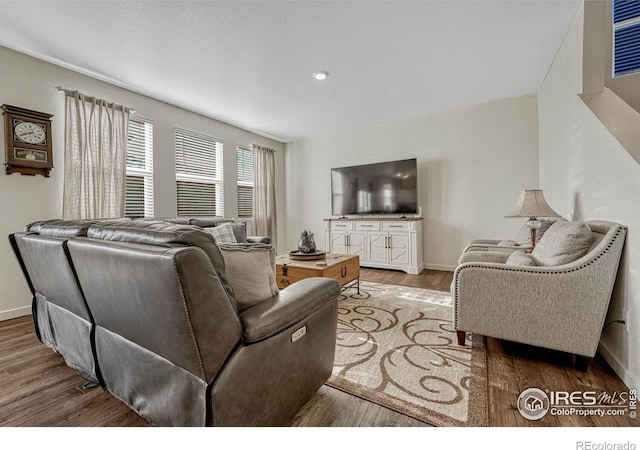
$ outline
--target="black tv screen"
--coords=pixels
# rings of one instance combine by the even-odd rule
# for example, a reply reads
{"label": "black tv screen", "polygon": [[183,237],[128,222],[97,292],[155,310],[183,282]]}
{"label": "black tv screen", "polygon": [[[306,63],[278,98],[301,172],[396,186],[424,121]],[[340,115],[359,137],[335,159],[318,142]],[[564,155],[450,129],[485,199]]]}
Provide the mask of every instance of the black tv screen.
{"label": "black tv screen", "polygon": [[332,209],[332,215],[402,214],[417,214],[417,159],[410,159],[331,169]]}

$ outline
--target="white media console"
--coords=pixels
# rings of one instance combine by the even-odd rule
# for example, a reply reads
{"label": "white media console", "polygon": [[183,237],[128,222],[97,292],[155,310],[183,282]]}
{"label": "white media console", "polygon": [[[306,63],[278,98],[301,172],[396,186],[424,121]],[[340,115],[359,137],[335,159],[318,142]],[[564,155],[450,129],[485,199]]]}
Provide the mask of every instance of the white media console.
{"label": "white media console", "polygon": [[422,238],[423,217],[395,218],[375,217],[377,218],[338,218],[324,219],[325,243],[328,253],[350,254],[360,256],[360,266],[368,267],[401,270],[411,274],[419,274],[424,268]]}

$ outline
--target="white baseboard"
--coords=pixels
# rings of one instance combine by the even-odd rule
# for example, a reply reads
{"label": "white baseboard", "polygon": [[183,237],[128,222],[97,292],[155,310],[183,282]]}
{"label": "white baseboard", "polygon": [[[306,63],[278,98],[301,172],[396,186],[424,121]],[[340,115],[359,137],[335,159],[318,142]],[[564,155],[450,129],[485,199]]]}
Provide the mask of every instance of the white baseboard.
{"label": "white baseboard", "polygon": [[444,271],[448,271],[452,272],[456,270],[456,266],[443,265],[437,264],[433,264],[425,263],[424,266],[425,269],[434,270]]}
{"label": "white baseboard", "polygon": [[623,363],[616,357],[606,344],[599,342],[598,351],[603,358],[611,367],[614,371],[627,386],[630,389],[635,389],[636,391],[640,391],[640,382],[636,376],[627,370]]}
{"label": "white baseboard", "polygon": [[4,311],[0,311],[0,321],[3,321],[15,318],[24,316],[31,315],[31,306],[27,306],[19,308]]}

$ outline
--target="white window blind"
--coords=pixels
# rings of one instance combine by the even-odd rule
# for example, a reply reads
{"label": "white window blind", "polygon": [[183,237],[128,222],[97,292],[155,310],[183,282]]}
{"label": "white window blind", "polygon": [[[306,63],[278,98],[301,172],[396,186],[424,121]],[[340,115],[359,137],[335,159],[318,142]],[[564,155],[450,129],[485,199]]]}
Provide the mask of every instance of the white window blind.
{"label": "white window blind", "polygon": [[614,0],[613,5],[613,31],[614,33],[613,72],[614,77],[640,72],[640,1],[620,0]]}
{"label": "white window blind", "polygon": [[175,128],[175,137],[176,176],[177,188],[177,216],[224,216],[223,185],[223,142],[215,138],[186,130]]}
{"label": "white window blind", "polygon": [[238,217],[243,218],[249,218],[253,217],[253,196],[254,174],[254,170],[253,151],[242,147],[237,147],[237,164],[238,176],[237,174],[238,184],[237,188],[238,196]]}
{"label": "white window blind", "polygon": [[153,188],[153,122],[132,115],[130,119],[127,140],[126,165],[125,208],[125,216],[133,218],[146,217],[153,217],[154,213]]}

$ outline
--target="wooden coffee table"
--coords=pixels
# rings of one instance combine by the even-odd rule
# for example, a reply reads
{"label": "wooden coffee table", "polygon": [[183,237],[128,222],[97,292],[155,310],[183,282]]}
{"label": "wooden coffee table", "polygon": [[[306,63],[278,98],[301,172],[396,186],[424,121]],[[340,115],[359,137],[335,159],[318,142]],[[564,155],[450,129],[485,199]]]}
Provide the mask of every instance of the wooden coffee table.
{"label": "wooden coffee table", "polygon": [[[276,280],[279,288],[283,289],[292,284],[303,279],[313,277],[323,277],[335,279],[344,287],[357,286],[358,294],[360,285],[359,280],[360,274],[359,255],[331,254],[327,253],[324,259],[314,260],[294,260],[290,258],[288,254],[283,254],[276,257]],[[318,265],[318,263],[323,264],[327,266]]]}

